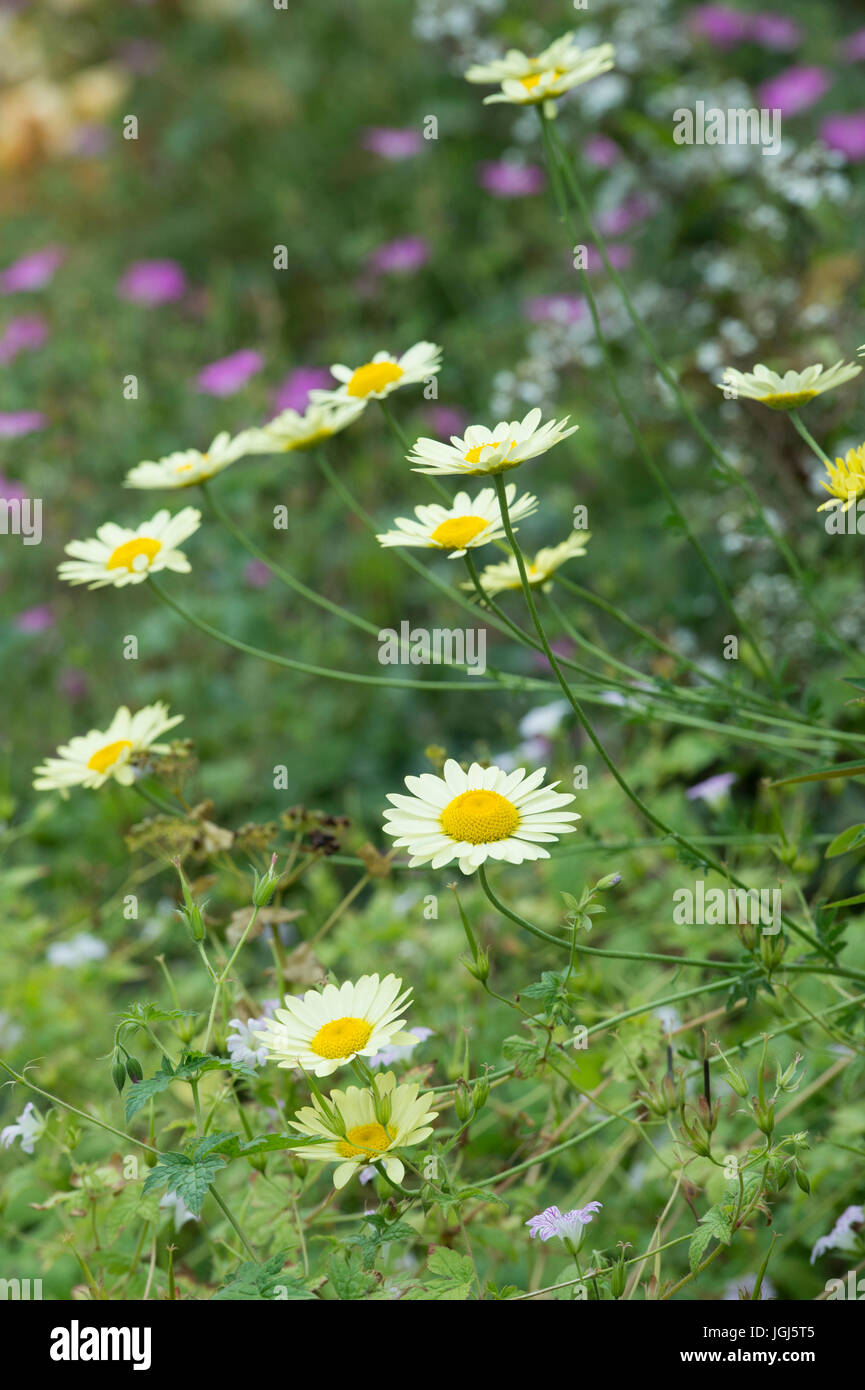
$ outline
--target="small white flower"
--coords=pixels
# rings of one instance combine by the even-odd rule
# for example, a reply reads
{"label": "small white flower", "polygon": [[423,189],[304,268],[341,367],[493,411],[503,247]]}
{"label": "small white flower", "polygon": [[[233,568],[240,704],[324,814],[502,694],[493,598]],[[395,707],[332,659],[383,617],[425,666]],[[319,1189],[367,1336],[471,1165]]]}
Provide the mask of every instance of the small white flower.
{"label": "small white flower", "polygon": [[492,429],[479,425],[469,426],[463,437],[453,436],[449,445],[430,438],[418,438],[408,458],[418,472],[436,475],[483,475],[504,472],[546,452],[578,429],[576,425],[566,429],[569,416],[560,421],[550,420],[539,427],[542,411],[536,406],[520,421],[500,422]]}
{"label": "small white flower", "polygon": [[841,1214],[831,1232],[817,1240],[812,1250],[810,1262],[813,1265],[818,1257],[828,1250],[838,1250],[847,1253],[857,1250],[860,1246],[860,1235],[865,1219],[865,1209],[860,1205],[851,1205]]}
{"label": "small white flower", "polygon": [[32,1102],[28,1102],[16,1122],[0,1131],[0,1145],[8,1149],[13,1143],[15,1139],[20,1139],[22,1151],[28,1154],[33,1153],[35,1143],[43,1136],[47,1122],[37,1110]]}
{"label": "small white flower", "polygon": [[227,1049],[233,1063],[241,1063],[253,1068],[261,1067],[267,1062],[269,1053],[260,1036],[261,1032],[268,1024],[269,1020],[264,1017],[246,1020],[231,1019],[229,1025],[236,1032],[227,1036]]}
{"label": "small white flower", "polygon": [[582,50],[572,34],[567,34],[556,41],[536,57],[531,57],[515,49],[509,50],[503,59],[471,67],[465,74],[466,80],[473,83],[501,84],[501,91],[485,98],[484,104],[503,102],[521,105],[537,104],[559,96],[611,69],[614,65],[615,49],[610,43]]}
{"label": "small white flower", "polygon": [[200,483],[220,473],[239,459],[254,451],[252,447],[257,431],[247,429],[234,438],[227,432],[222,432],[215,437],[206,452],[190,449],[173,452],[155,461],[143,460],[128,472],[124,487],[140,489],[180,489]]}
{"label": "small white flower", "polygon": [[172,1211],[174,1219],[174,1232],[179,1232],[184,1224],[190,1221],[196,1222],[200,1220],[199,1216],[195,1215],[188,1207],[181,1196],[175,1191],[169,1191],[164,1194],[159,1203],[159,1209],[165,1211]]}
{"label": "small white flower", "polygon": [[413,1039],[412,1043],[386,1046],[369,1059],[368,1065],[372,1068],[392,1065],[396,1062],[408,1059],[419,1044],[434,1035],[434,1030],[423,1026],[413,1028]]}
{"label": "small white flower", "polygon": [[514,863],[550,857],[542,843],[554,842],[562,834],[573,831],[579,814],[561,809],[575,800],[574,795],[555,792],[556,783],[544,786],[545,767],[527,775],[523,768],[507,773],[497,765],[484,768],[475,762],[466,773],[453,758],[444,764],[442,778],[429,774],[404,779],[411,796],[387,794],[394,808],[385,810],[384,832],[395,838],[395,847],[409,849],[411,867],[429,863],[434,870],[456,860],[464,875],[473,872],[489,858]]}
{"label": "small white flower", "polygon": [[539,1236],[543,1243],[557,1236],[572,1241],[578,1236],[581,1236],[583,1227],[588,1224],[602,1207],[602,1203],[598,1201],[590,1201],[583,1209],[575,1209],[563,1214],[557,1206],[551,1206],[539,1214],[532,1217],[525,1223],[530,1229],[531,1238]]}
{"label": "small white flower", "polygon": [[86,963],[104,958],[108,953],[108,947],[104,941],[88,933],[80,933],[72,939],[53,943],[47,948],[46,956],[49,964],[66,968],[72,968]]}
{"label": "small white flower", "polygon": [[98,529],[96,539],[68,542],[64,552],[74,558],[59,565],[58,572],[61,578],[74,585],[87,584],[93,589],[110,585],[121,587],[142,582],[152,573],[165,569],[186,574],[191,568],[183,552],[176,548],[200,527],[201,514],[196,508],[186,507],[172,517],[168,510],[161,510],[148,522],[142,523],[135,531],[121,527],[110,521]]}
{"label": "small white flower", "polygon": [[860,366],[839,361],[824,372],[822,364],[811,365],[802,372],[788,370],[783,377],[759,363],[750,373],[743,373],[731,368],[724,369],[719,389],[735,392],[735,396],[753,400],[777,410],[796,410],[819,395],[852,379],[863,370]]}
{"label": "small white flower", "polygon": [[438,373],[441,367],[441,348],[430,342],[418,342],[398,359],[385,351],[380,351],[368,362],[354,368],[341,364],[331,365],[331,374],[342,384],[335,390],[315,388],[310,392],[310,399],[314,404],[341,405],[348,401],[360,401],[364,403],[372,399],[383,399],[397,389],[409,384],[421,382]]}
{"label": "small white flower", "polygon": [[167,752],[167,746],[155,740],[182,721],[183,715],[169,716],[167,706],[161,701],[131,714],[127,706],[119,707],[107,731],[91,730],[85,735],[73,738],[68,745],[59,746],[56,756],[33,770],[36,775],[33,785],[36,790],[60,790],[65,794],[69,787],[79,785],[92,789],[99,788],[111,777],[123,785],[131,785],[135,778],[135,768],[129,765],[132,755],[146,751]]}
{"label": "small white flower", "polygon": [[[447,552],[450,558],[457,558],[465,554],[467,549],[478,547],[505,536],[500,507],[493,488],[483,488],[473,500],[464,492],[458,493],[449,509],[439,504],[420,505],[415,508],[416,520],[400,517],[395,519],[395,530],[377,535],[377,539],[383,547],[403,546],[439,549]],[[516,522],[532,514],[537,508],[537,498],[525,493],[516,501],[516,486],[508,485],[507,500],[511,522]]]}

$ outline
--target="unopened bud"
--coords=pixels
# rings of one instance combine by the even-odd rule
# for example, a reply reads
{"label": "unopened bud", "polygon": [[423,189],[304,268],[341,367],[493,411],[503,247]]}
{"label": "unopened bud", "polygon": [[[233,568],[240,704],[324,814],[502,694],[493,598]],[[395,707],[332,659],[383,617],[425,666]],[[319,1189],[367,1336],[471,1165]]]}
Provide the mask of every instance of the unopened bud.
{"label": "unopened bud", "polygon": [[269,903],[278,885],[281,875],[275,870],[277,855],[273,853],[270,865],[264,875],[259,875],[256,871],[252,899],[254,906],[263,907]]}
{"label": "unopened bud", "polygon": [[457,1116],[461,1123],[467,1123],[471,1118],[474,1111],[472,1096],[462,1078],[458,1084],[454,1096],[454,1105]]}
{"label": "unopened bud", "polygon": [[118,1093],[122,1093],[127,1079],[127,1072],[122,1057],[115,1051],[112,1064],[111,1073],[113,1083]]}
{"label": "unopened bud", "polygon": [[135,1057],[128,1055],[126,1059],[126,1071],[129,1078],[133,1083],[139,1083],[143,1078],[143,1071],[140,1063]]}

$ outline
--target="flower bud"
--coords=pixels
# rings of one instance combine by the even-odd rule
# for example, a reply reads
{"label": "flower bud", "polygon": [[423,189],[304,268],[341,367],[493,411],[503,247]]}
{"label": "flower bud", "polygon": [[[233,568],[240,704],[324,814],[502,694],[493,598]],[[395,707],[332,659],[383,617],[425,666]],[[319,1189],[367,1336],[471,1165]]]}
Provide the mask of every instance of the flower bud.
{"label": "flower bud", "polygon": [[477,955],[473,960],[465,956],[460,958],[471,975],[481,983],[487,982],[490,972],[489,952],[478,946]]}
{"label": "flower bud", "polygon": [[127,1054],[126,1063],[126,1072],[130,1080],[134,1083],[140,1082],[143,1078],[143,1071],[140,1062],[133,1056]]}
{"label": "flower bud", "polygon": [[273,853],[270,865],[263,876],[254,871],[255,881],[252,896],[253,905],[260,908],[266,906],[270,901],[278,885],[281,875],[275,871],[277,855]]}
{"label": "flower bud", "polygon": [[787,949],[787,939],[779,933],[777,934],[763,934],[760,938],[759,953],[762,963],[770,975],[780,963]]}
{"label": "flower bud", "polygon": [[625,1256],[625,1249],[622,1248],[619,1259],[613,1267],[611,1275],[610,1284],[611,1294],[614,1299],[619,1299],[624,1291],[626,1283]]}
{"label": "flower bud", "polygon": [[126,1082],[127,1076],[126,1068],[122,1058],[116,1050],[113,1056],[111,1072],[113,1083],[118,1093],[122,1093]]}
{"label": "flower bud", "polygon": [[757,1126],[763,1133],[769,1136],[773,1133],[775,1125],[774,1105],[760,1100],[752,1095],[751,1104]]}
{"label": "flower bud", "polygon": [[797,1167],[795,1174],[795,1178],[798,1186],[806,1195],[810,1195],[811,1189],[810,1179],[805,1169],[801,1167]]}
{"label": "flower bud", "polygon": [[461,1123],[467,1123],[472,1117],[474,1110],[472,1097],[465,1082],[461,1078],[454,1093],[454,1105],[457,1116]]}
{"label": "flower bud", "polygon": [[472,1095],[473,1109],[476,1114],[486,1103],[490,1093],[490,1085],[485,1075],[476,1082]]}

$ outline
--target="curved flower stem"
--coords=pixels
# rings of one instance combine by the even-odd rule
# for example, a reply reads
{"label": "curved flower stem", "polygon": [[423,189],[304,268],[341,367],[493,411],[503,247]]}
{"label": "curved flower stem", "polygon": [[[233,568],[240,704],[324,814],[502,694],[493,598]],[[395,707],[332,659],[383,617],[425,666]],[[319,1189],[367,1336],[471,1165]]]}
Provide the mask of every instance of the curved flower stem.
{"label": "curved flower stem", "polygon": [[349,624],[373,636],[378,636],[379,629],[376,625],[316,592],[268,557],[266,553],[237,526],[221,504],[208,482],[202,482],[201,487],[220,522],[247,552],[263,564],[288,587],[311,603],[320,607]]}
{"label": "curved flower stem", "polygon": [[[705,854],[687,837],[666,824],[642,799],[631,787],[614,763],[574,695],[551,648],[540,620],[522,554],[511,525],[505,486],[501,474],[494,476],[505,531],[516,561],[527,606],[548,661],[564,694],[584,731],[606,767],[627,797],[648,821],[671,837],[678,845],[698,861],[706,864],[738,887],[746,886],[712,856]],[[834,953],[797,923],[792,922],[786,914],[781,914],[784,924],[821,954],[834,961]]]}
{"label": "curved flower stem", "polygon": [[210,637],[246,654],[272,664],[302,673],[339,681],[390,688],[456,690],[499,689],[524,690],[548,684],[500,674],[495,680],[488,682],[473,680],[456,681],[414,680],[407,678],[389,678],[322,667],[298,661],[249,645],[222,632],[181,606],[166,593],[155,578],[151,577],[150,584],[161,600],[177,614]]}
{"label": "curved flower stem", "polygon": [[798,411],[792,410],[787,412],[796,430],[822,464],[828,468],[831,464],[830,460],[804,424],[799,415]]}
{"label": "curved flower stem", "polygon": [[257,1262],[259,1257],[245,1236],[242,1229],[226,1204],[217,1191],[215,1186],[211,1186],[209,1191],[214,1200],[235,1231],[243,1246],[252,1260]]}
{"label": "curved flower stem", "polygon": [[542,115],[547,137],[590,236],[597,247],[606,271],[617,289],[630,319],[662,379],[674,396],[682,413],[730,482],[743,489],[766,532],[799,585],[802,595],[818,622],[817,633],[827,639],[833,649],[852,657],[859,655],[848,644],[837,638],[823,611],[811,596],[811,584],[795,553],[781,534],[772,524],[758,495],[749,480],[732,467],[718,444],[688,400],[661,354],[652,336],[633,304],[625,282],[610,261],[604,241],[594,223],[588,203],[576,175],[572,160],[565,154],[556,132],[550,129]]}
{"label": "curved flower stem", "polygon": [[58,1105],[81,1119],[149,1152],[158,1155],[159,1150],[147,1143],[127,1133],[116,1128],[96,1117],[78,1109],[69,1103],[37,1086],[23,1074],[17,1072],[0,1057],[0,1066],[16,1081],[24,1085],[53,1104]]}
{"label": "curved flower stem", "polygon": [[[726,584],[699,538],[690,525],[662,471],[655,461],[621,390],[603,330],[590,277],[585,269],[581,269],[581,279],[592,319],[595,334],[612,390],[623,418],[631,433],[641,457],[711,578],[726,608],[742,633],[746,636],[765,675],[776,694],[780,695],[780,682],[767,661],[753,632],[739,615]],[[561,217],[567,229],[572,245],[576,243],[577,238],[561,179],[561,159],[557,153],[549,121],[538,107],[550,179]]]}

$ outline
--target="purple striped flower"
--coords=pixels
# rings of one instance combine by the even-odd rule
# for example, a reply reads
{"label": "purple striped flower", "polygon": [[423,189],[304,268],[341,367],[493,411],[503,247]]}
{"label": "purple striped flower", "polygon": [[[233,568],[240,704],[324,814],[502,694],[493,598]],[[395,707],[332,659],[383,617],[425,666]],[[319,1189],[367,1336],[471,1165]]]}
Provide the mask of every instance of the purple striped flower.
{"label": "purple striped flower", "polygon": [[525,1223],[530,1229],[531,1238],[538,1236],[544,1242],[556,1237],[573,1240],[601,1209],[603,1204],[593,1200],[581,1209],[575,1209],[563,1214],[557,1206],[551,1206],[538,1215],[532,1217]]}

